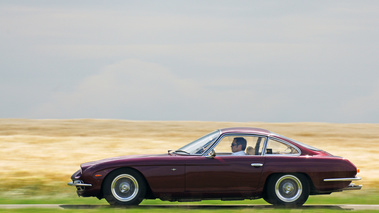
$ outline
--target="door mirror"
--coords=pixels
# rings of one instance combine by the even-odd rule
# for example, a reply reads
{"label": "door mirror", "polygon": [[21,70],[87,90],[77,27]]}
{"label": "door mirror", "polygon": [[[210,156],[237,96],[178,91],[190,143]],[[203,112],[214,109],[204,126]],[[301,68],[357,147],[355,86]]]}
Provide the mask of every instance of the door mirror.
{"label": "door mirror", "polygon": [[212,149],[208,154],[206,157],[206,158],[211,159],[213,159],[216,155],[216,153],[214,149]]}

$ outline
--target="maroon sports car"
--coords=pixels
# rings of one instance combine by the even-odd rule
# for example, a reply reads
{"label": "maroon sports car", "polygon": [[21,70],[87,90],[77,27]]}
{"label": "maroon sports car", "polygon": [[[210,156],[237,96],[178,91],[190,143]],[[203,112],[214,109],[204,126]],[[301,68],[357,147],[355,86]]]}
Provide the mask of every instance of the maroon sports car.
{"label": "maroon sports car", "polygon": [[361,189],[362,185],[355,185],[350,182],[361,179],[356,177],[357,169],[349,160],[341,157],[334,156],[324,151],[263,129],[255,128],[227,128],[217,130],[194,141],[175,151],[169,151],[168,154],[127,156],[106,159],[82,164],[80,169],[71,176],[72,181],[68,185],[76,186],[78,195],[84,197],[95,196],[100,199],[104,198],[112,205],[137,205],[144,199],[157,199],[175,201],[197,201],[205,199],[237,200],[262,198],[273,205],[284,206],[300,206],[305,203],[309,195],[328,194],[345,190],[354,190]]}

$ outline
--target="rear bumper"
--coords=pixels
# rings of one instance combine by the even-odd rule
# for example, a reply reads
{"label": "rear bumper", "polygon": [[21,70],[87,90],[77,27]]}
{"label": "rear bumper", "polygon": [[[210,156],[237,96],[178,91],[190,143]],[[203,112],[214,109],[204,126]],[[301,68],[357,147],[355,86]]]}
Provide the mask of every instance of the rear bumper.
{"label": "rear bumper", "polygon": [[357,181],[362,179],[359,177],[355,177],[353,178],[332,178],[324,179],[325,182],[338,181]]}
{"label": "rear bumper", "polygon": [[351,184],[347,187],[341,190],[360,190],[362,187],[362,185],[356,185],[352,183],[353,184]]}
{"label": "rear bumper", "polygon": [[[359,177],[355,177],[353,178],[332,178],[324,179],[324,182],[328,182],[345,181],[357,181],[362,179]],[[362,187],[362,185],[356,185],[353,183],[350,184],[346,187],[341,190],[360,190]]]}

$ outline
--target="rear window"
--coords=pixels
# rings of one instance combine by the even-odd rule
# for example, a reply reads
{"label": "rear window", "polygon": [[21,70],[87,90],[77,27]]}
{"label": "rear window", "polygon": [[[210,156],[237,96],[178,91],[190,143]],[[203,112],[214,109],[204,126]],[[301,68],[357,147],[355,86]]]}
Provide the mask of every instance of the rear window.
{"label": "rear window", "polygon": [[278,134],[273,134],[272,136],[276,137],[280,139],[281,138],[283,138],[301,146],[314,151],[322,151],[322,150],[309,145],[303,143],[292,139]]}
{"label": "rear window", "polygon": [[276,138],[269,138],[268,142],[267,143],[265,155],[298,155],[300,154],[298,149],[288,143],[284,143],[276,140]]}

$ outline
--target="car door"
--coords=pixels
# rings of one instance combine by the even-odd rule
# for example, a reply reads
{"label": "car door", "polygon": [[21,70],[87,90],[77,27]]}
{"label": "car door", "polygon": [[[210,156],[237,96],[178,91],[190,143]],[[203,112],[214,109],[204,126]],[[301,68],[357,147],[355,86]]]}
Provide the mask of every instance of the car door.
{"label": "car door", "polygon": [[194,156],[186,162],[186,189],[185,187],[186,192],[226,192],[255,191],[258,186],[263,166],[264,166],[264,157],[262,156],[249,155],[243,156],[233,156],[217,156],[213,158],[209,158],[202,156]]}
{"label": "car door", "polygon": [[[185,174],[186,186],[185,190],[188,192],[223,192],[254,191],[257,189],[264,164],[265,159],[261,154],[266,137],[257,135],[244,135],[230,134],[230,135],[222,135],[212,148],[216,152],[216,156],[214,158],[203,156],[194,156],[188,159],[185,166],[186,168]],[[244,138],[245,144],[243,148],[246,154],[242,156],[238,156],[232,155],[233,147],[232,145],[235,138],[240,138]]]}

